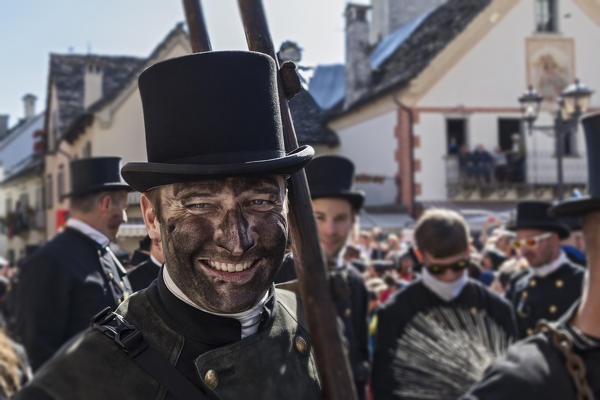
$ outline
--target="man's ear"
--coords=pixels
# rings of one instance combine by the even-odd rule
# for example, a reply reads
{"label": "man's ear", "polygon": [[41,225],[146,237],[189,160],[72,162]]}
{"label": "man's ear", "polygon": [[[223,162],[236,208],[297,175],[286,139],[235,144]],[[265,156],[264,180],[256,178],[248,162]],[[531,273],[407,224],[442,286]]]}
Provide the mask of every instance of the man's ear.
{"label": "man's ear", "polygon": [[153,241],[161,241],[160,230],[160,223],[155,209],[150,200],[145,193],[142,193],[140,199],[140,204],[144,221],[148,232],[148,234]]}
{"label": "man's ear", "polygon": [[107,212],[111,207],[112,199],[109,193],[103,193],[99,200],[99,209],[103,212]]}

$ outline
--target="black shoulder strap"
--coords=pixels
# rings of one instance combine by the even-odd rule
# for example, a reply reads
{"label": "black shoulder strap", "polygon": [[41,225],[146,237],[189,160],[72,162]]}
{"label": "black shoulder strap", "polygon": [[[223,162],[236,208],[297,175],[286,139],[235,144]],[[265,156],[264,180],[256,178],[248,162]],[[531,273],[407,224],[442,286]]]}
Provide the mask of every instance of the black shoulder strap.
{"label": "black shoulder strap", "polygon": [[[153,377],[162,385],[176,398],[182,400],[192,399],[209,400],[208,396],[187,379],[159,353],[150,347],[143,338],[142,332],[133,325],[129,323],[120,315],[111,311],[109,306],[95,316],[92,320],[92,328],[98,330],[113,340],[136,364]],[[219,399],[215,396],[210,396],[210,400]]]}

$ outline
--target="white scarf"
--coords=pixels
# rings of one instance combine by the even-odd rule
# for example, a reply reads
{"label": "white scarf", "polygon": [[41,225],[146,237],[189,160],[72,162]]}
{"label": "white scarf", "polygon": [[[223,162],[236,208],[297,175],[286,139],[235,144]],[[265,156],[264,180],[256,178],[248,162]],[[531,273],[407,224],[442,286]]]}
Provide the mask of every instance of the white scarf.
{"label": "white scarf", "polygon": [[168,290],[179,299],[185,303],[197,309],[206,313],[218,316],[236,319],[240,322],[242,328],[241,335],[241,339],[251,335],[257,332],[261,315],[265,304],[267,302],[269,293],[267,292],[263,298],[253,307],[248,310],[237,313],[226,314],[207,311],[196,304],[183,293],[170,277],[166,265],[163,269],[163,279]]}
{"label": "white scarf", "polygon": [[569,261],[566,255],[563,251],[560,251],[559,256],[553,261],[545,265],[538,267],[530,267],[534,274],[539,278],[543,278],[555,271],[562,266],[562,264],[566,263]]}
{"label": "white scarf", "polygon": [[463,271],[463,276],[454,281],[450,282],[446,282],[439,280],[430,274],[425,266],[422,270],[422,280],[424,285],[445,301],[449,302],[458,296],[468,281],[467,270]]}

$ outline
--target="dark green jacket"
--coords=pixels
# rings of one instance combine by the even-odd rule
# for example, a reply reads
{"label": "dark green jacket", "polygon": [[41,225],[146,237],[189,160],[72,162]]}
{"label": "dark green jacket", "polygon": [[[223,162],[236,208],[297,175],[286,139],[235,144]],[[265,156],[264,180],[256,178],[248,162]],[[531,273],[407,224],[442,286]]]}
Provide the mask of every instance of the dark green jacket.
{"label": "dark green jacket", "polygon": [[[314,358],[298,297],[288,290],[275,289],[273,305],[268,317],[255,334],[240,340],[202,352],[192,359],[197,379],[190,379],[211,398],[230,399],[310,399],[321,398],[320,387]],[[120,349],[111,339],[94,330],[89,329],[68,343],[49,363],[42,367],[28,386],[16,395],[15,399],[87,399],[169,399],[174,398],[154,379],[145,372]],[[187,338],[173,329],[173,325],[164,319],[151,298],[156,285],[152,285],[146,290],[134,294],[119,307],[117,312],[143,332],[145,340],[174,366],[179,364]],[[212,377],[217,377],[217,384],[212,391],[205,379],[209,370],[213,370]],[[301,353],[302,349],[300,336],[305,342],[307,351]]]}

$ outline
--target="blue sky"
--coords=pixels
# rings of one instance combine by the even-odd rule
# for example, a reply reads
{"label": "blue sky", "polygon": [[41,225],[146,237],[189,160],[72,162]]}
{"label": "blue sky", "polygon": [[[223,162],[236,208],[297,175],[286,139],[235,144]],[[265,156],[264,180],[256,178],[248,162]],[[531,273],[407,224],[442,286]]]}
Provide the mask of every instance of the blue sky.
{"label": "blue sky", "polygon": [[[22,95],[32,93],[38,97],[37,112],[41,111],[45,105],[49,52],[88,54],[88,49],[97,54],[148,56],[152,50],[177,23],[184,20],[182,2],[178,0],[30,0],[18,1],[4,0],[0,17],[0,114],[10,114],[10,127],[23,115]],[[284,40],[296,40],[303,49],[303,64],[310,65],[342,62],[344,51],[344,25],[343,12],[347,0],[263,0],[276,48]],[[201,0],[214,49],[246,49],[245,42],[236,0]]]}

